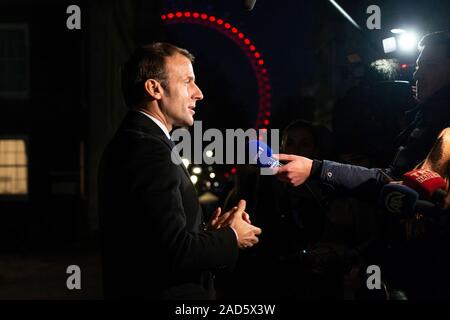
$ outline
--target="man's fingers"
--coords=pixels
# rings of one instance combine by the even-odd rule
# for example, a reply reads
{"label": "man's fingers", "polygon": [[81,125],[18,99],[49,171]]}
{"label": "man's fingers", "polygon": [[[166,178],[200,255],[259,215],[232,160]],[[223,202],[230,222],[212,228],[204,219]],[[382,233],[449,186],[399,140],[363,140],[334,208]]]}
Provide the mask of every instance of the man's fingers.
{"label": "man's fingers", "polygon": [[243,214],[245,210],[246,205],[246,201],[244,200],[240,200],[238,203],[238,205],[232,208],[229,212],[233,213],[231,214],[236,214],[242,219],[244,219]]}
{"label": "man's fingers", "polygon": [[242,244],[242,248],[250,248],[252,247],[259,242],[259,241],[258,237],[255,236],[253,237],[246,239],[244,243]]}
{"label": "man's fingers", "polygon": [[296,156],[294,155],[288,154],[284,154],[280,153],[282,154],[273,154],[272,157],[278,160],[283,161],[290,161],[295,160]]}
{"label": "man's fingers", "polygon": [[238,209],[242,209],[242,211],[245,211],[246,205],[246,201],[242,199],[241,199],[238,204]]}
{"label": "man's fingers", "polygon": [[259,235],[263,232],[262,231],[260,228],[256,227],[255,228],[254,226],[253,231],[255,235]]}
{"label": "man's fingers", "polygon": [[225,213],[217,218],[217,219],[219,226],[220,226],[227,222],[227,221],[230,217],[231,213],[229,212],[227,212]]}
{"label": "man's fingers", "polygon": [[288,163],[287,165],[280,167],[276,168],[277,170],[275,172],[276,175],[279,176],[280,176],[287,173],[288,169],[286,166],[288,166]]}
{"label": "man's fingers", "polygon": [[246,212],[244,212],[243,215],[243,220],[248,223],[251,224],[251,222],[249,214]]}
{"label": "man's fingers", "polygon": [[221,207],[218,207],[215,211],[212,217],[212,220],[214,220],[218,218],[220,216],[221,212]]}

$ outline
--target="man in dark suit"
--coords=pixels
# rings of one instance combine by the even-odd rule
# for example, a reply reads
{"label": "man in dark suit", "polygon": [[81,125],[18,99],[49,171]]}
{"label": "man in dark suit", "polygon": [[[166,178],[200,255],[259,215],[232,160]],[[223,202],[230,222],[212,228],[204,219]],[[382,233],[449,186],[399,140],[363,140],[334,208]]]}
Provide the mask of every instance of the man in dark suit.
{"label": "man in dark suit", "polygon": [[167,43],[155,43],[137,49],[124,66],[122,73],[122,84],[125,100],[131,109],[106,150],[101,161],[99,176],[100,219],[104,289],[105,298],[205,299],[213,299],[215,295],[212,271],[219,269],[231,269],[236,262],[239,248],[247,248],[257,243],[261,230],[251,224],[245,209],[245,201],[241,200],[237,206],[222,215],[218,208],[207,227],[202,227],[202,213],[194,186],[185,167],[172,161],[173,145],[169,133],[176,126],[193,126],[196,103],[204,97],[196,84],[192,64],[194,57],[187,51]]}

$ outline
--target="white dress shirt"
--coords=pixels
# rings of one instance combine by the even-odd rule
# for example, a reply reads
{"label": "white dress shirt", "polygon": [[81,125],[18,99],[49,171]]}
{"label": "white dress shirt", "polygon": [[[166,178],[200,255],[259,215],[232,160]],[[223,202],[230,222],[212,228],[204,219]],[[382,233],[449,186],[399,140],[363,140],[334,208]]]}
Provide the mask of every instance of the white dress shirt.
{"label": "white dress shirt", "polygon": [[150,118],[152,120],[160,127],[165,134],[170,141],[171,139],[171,138],[168,130],[164,124],[162,122],[146,113],[140,110],[137,111],[139,112]]}

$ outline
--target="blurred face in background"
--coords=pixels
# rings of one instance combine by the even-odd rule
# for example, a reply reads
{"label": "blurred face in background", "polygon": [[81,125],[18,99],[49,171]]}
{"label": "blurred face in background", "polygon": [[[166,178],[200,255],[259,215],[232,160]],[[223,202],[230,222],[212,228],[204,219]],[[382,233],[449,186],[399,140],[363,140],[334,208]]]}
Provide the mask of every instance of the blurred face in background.
{"label": "blurred face in background", "polygon": [[419,101],[423,102],[441,88],[450,83],[450,58],[447,57],[447,47],[444,45],[428,45],[423,48],[416,62],[416,70],[414,74],[414,78],[416,81],[416,88],[417,90],[416,95]]}
{"label": "blurred face in background", "polygon": [[283,136],[282,145],[282,149],[284,153],[298,155],[303,156],[309,158],[314,158],[318,157],[318,147],[315,142],[314,136],[310,130],[306,128],[292,128]]}

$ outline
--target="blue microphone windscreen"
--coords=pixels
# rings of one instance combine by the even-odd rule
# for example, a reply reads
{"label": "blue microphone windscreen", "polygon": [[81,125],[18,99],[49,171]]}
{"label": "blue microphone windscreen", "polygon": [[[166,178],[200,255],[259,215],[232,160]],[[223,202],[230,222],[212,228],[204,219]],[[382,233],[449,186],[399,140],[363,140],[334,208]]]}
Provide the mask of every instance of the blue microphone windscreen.
{"label": "blue microphone windscreen", "polygon": [[259,167],[274,167],[279,166],[279,162],[276,159],[272,158],[272,151],[270,147],[262,141],[258,140],[251,140],[248,144],[248,151],[250,163],[258,166]]}

